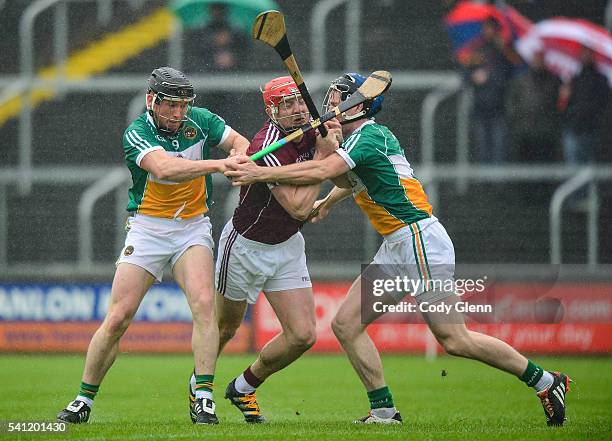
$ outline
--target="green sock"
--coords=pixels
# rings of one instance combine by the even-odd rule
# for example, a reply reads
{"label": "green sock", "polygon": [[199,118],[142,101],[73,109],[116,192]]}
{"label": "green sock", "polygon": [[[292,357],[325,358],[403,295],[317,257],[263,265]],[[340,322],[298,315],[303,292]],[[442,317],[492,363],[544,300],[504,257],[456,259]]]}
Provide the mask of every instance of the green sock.
{"label": "green sock", "polygon": [[391,392],[387,386],[367,392],[368,397],[370,404],[371,409],[386,408],[390,408],[394,407],[394,405]]}
{"label": "green sock", "polygon": [[98,385],[91,385],[84,382],[81,382],[80,389],[78,395],[94,400],[98,392],[100,386]]}
{"label": "green sock", "polygon": [[528,364],[525,372],[521,375],[520,380],[524,382],[527,386],[532,387],[539,381],[542,376],[543,376],[544,372],[543,368],[536,364],[530,360],[528,360]]}
{"label": "green sock", "polygon": [[195,375],[196,381],[195,392],[196,390],[196,397],[198,391],[209,392],[207,393],[212,394],[213,388],[214,375]]}

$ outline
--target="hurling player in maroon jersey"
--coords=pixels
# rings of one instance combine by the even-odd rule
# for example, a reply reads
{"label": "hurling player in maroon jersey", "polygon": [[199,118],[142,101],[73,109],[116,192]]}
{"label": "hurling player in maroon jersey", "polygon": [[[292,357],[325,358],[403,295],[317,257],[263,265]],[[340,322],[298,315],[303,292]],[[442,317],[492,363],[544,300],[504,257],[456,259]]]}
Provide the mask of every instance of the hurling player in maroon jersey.
{"label": "hurling player in maroon jersey", "polygon": [[[225,396],[242,412],[247,423],[260,423],[265,421],[255,397],[255,390],[268,377],[293,362],[315,343],[315,313],[311,282],[306,263],[304,240],[299,230],[307,219],[320,192],[319,184],[302,186],[258,183],[241,187],[239,204],[223,231],[219,243],[216,267],[217,300],[216,305],[220,336],[220,350],[232,338],[243,319],[248,304],[254,304],[262,290],[276,313],[283,330],[265,345],[255,362],[227,385]],[[269,118],[251,142],[246,154],[251,155],[290,133],[308,122],[311,117],[293,78],[286,76],[273,79],[265,85],[262,91],[266,114]],[[313,130],[257,161],[258,165],[272,167],[310,160],[324,151],[336,149],[342,139],[340,123],[335,120],[325,123],[329,133],[324,139]],[[193,399],[195,381],[192,375],[190,388]]]}

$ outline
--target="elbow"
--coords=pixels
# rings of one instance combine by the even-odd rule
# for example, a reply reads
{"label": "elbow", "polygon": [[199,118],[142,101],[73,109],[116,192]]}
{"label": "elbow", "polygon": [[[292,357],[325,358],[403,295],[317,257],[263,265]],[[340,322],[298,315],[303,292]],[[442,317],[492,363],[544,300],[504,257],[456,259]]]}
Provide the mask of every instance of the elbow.
{"label": "elbow", "polygon": [[307,220],[310,214],[311,210],[307,211],[305,211],[299,210],[301,211],[297,211],[290,213],[291,217],[301,222],[303,222]]}
{"label": "elbow", "polygon": [[299,221],[303,222],[307,220],[312,210],[312,205],[310,206],[296,206],[292,207],[289,209],[287,211],[291,217]]}
{"label": "elbow", "polygon": [[160,168],[155,172],[153,173],[159,180],[173,182],[183,182],[189,180],[189,179],[183,176],[178,175],[173,171],[169,169]]}
{"label": "elbow", "polygon": [[302,222],[308,219],[308,217],[312,209],[308,209],[300,207],[291,207],[290,209],[286,209],[287,213],[294,219]]}
{"label": "elbow", "polygon": [[158,159],[154,161],[149,161],[147,164],[146,170],[157,178],[161,180],[168,180],[170,176],[170,167],[168,167],[168,161],[164,159]]}
{"label": "elbow", "polygon": [[153,173],[158,179],[163,180],[170,180],[171,176],[170,171],[161,167],[153,171]]}
{"label": "elbow", "polygon": [[151,171],[158,179],[166,181],[178,182],[182,180],[177,174],[177,169],[171,161],[163,161],[156,164]]}

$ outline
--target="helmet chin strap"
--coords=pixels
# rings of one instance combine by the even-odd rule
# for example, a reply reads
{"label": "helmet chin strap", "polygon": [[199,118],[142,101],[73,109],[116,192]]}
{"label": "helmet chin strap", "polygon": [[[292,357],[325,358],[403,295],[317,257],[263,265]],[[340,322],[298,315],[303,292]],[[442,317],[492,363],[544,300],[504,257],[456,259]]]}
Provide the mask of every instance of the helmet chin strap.
{"label": "helmet chin strap", "polygon": [[[175,119],[160,116],[158,111],[157,117],[155,113],[154,107],[158,101],[161,102],[161,100],[158,96],[158,94],[154,94],[152,98],[151,106],[148,110],[148,112],[151,116],[155,124],[158,131],[165,135],[171,136],[177,134],[181,129],[183,125],[183,120],[173,120]],[[167,128],[166,124],[166,128],[161,127],[160,121],[162,118],[168,121],[179,122],[181,123],[176,130],[173,131]]]}
{"label": "helmet chin strap", "polygon": [[346,112],[342,113],[343,121],[340,122],[341,125],[345,125],[353,122],[360,119],[366,118],[366,113],[368,113],[364,110],[352,115],[347,115]]}
{"label": "helmet chin strap", "polygon": [[[330,92],[333,90],[338,93],[339,93],[341,97],[345,94],[345,98],[341,100],[341,102],[345,101],[350,98],[351,94],[338,88],[337,86],[332,85],[326,94],[324,101],[323,111],[326,113],[330,111],[333,107],[329,102],[330,97],[331,99]],[[352,115],[349,115],[345,112],[342,113],[343,121],[340,122],[341,125],[345,125],[351,123],[355,121],[363,118],[367,118],[367,111],[364,109]]]}

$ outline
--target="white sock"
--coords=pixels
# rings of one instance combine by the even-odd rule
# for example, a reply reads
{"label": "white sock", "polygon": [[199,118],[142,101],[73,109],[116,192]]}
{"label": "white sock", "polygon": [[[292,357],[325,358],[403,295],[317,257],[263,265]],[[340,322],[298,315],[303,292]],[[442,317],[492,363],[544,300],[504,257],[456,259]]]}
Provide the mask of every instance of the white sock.
{"label": "white sock", "polygon": [[190,376],[190,387],[191,391],[195,396],[195,389],[196,383],[195,374],[192,374],[191,378]]}
{"label": "white sock", "polygon": [[235,383],[235,387],[236,391],[242,394],[249,394],[253,393],[256,389],[245,380],[244,374],[241,374],[240,376],[236,378]]}
{"label": "white sock", "polygon": [[393,417],[397,411],[395,407],[391,407],[393,408],[380,408],[372,409],[371,412],[376,417],[388,419]]}
{"label": "white sock", "polygon": [[87,397],[80,395],[76,395],[78,396],[74,399],[80,401],[81,401],[85,403],[91,408],[93,407],[93,400]]}
{"label": "white sock", "polygon": [[197,390],[195,393],[196,400],[197,399],[208,399],[213,400],[213,395],[212,391]]}
{"label": "white sock", "polygon": [[544,371],[543,375],[533,387],[538,393],[543,391],[549,388],[553,383],[554,379],[553,375],[549,372],[548,371]]}

